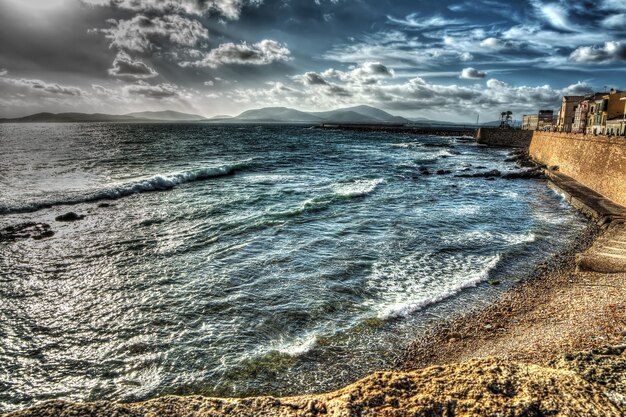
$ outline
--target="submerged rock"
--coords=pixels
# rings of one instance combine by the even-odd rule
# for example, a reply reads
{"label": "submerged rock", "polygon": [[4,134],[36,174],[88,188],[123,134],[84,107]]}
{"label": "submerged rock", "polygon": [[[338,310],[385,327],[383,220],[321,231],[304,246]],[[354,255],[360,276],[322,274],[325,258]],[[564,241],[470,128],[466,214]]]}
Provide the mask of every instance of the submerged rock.
{"label": "submerged rock", "polygon": [[545,176],[542,169],[534,168],[536,169],[531,169],[523,171],[506,173],[502,175],[502,178],[507,179],[534,179],[545,178]]}
{"label": "submerged rock", "polygon": [[0,229],[0,242],[5,241],[13,241],[31,238],[36,240],[40,240],[54,235],[54,231],[51,230],[51,226],[45,223],[29,222],[22,223],[6,227],[4,229]]}
{"label": "submerged rock", "polygon": [[61,222],[71,222],[84,219],[86,215],[80,215],[74,212],[68,212],[68,213],[55,217],[55,220]]}
{"label": "submerged rock", "polygon": [[500,171],[495,169],[490,171],[480,173],[468,174],[461,174],[455,175],[455,177],[468,178],[480,178],[478,177],[486,178],[490,178],[499,177],[502,175]]}

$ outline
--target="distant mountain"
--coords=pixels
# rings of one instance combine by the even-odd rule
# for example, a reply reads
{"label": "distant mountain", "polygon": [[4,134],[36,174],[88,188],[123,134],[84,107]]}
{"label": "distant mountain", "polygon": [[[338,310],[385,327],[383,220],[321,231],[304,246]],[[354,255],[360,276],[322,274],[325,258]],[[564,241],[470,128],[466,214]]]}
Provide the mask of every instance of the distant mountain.
{"label": "distant mountain", "polygon": [[[26,123],[31,122],[176,122],[242,123],[293,123],[316,124],[326,123],[355,124],[405,124],[414,123],[414,121],[388,113],[382,110],[369,106],[363,105],[322,112],[307,112],[285,107],[269,107],[245,111],[237,116],[217,116],[208,118],[195,114],[184,113],[170,110],[135,112],[122,115],[74,113],[39,113],[24,117],[9,119],[0,119],[0,122]],[[443,122],[429,121],[441,125]]]}
{"label": "distant mountain", "polygon": [[189,114],[167,110],[169,111],[145,112],[138,112],[121,115],[115,115],[98,113],[90,114],[73,112],[67,113],[39,113],[19,118],[5,119],[0,119],[0,123],[43,123],[66,122],[163,122],[194,122],[208,120],[200,115]]}
{"label": "distant mountain", "polygon": [[199,115],[194,114],[190,114],[169,110],[164,111],[153,111],[135,112],[126,114],[125,116],[130,116],[135,118],[147,120],[162,121],[197,121],[208,120],[204,117]]}
{"label": "distant mountain", "polygon": [[312,123],[310,122],[318,123],[322,120],[312,114],[285,107],[268,107],[266,108],[248,110],[233,118],[231,120],[239,122],[260,122],[289,123]]}
{"label": "distant mountain", "polygon": [[377,108],[365,105],[351,107],[325,112],[310,113],[329,121],[340,121],[333,119],[344,118],[346,113],[357,114],[367,119],[366,122],[376,121],[380,123],[384,123],[405,124],[410,122],[410,120],[399,116],[395,116]]}
{"label": "distant mountain", "polygon": [[56,114],[44,112],[31,115],[19,118],[7,119],[0,119],[0,122],[29,123],[40,123],[63,122],[134,122],[142,120],[126,115],[115,115],[96,113],[92,114],[78,113],[60,113]]}
{"label": "distant mountain", "polygon": [[270,107],[245,111],[239,115],[228,120],[228,122],[245,123],[253,122],[266,123],[366,123],[377,124],[382,123],[405,124],[410,122],[409,120],[401,117],[395,116],[376,108],[368,106],[355,106],[357,107],[344,108],[330,111],[320,112],[306,112],[284,107]]}

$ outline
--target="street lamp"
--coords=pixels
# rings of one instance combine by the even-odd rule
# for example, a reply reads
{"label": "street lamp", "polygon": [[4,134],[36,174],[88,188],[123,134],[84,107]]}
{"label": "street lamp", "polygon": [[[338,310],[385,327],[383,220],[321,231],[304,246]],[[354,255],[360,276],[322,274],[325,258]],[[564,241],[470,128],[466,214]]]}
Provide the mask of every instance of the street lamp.
{"label": "street lamp", "polygon": [[[626,135],[626,102],[623,116],[622,128],[623,130],[622,135]],[[626,99],[626,97],[621,97],[620,99],[621,101],[625,101]]]}

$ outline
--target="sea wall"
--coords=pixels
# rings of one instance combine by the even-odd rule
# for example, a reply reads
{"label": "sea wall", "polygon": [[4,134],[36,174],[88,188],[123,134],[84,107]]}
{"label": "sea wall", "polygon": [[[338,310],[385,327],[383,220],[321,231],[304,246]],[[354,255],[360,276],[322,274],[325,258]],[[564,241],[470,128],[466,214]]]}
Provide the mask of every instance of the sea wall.
{"label": "sea wall", "polygon": [[530,155],[533,159],[548,166],[557,166],[559,172],[570,177],[581,184],[622,206],[626,206],[626,138],[622,137],[594,136],[586,136],[579,134],[574,134],[536,131],[532,137],[529,149]]}
{"label": "sea wall", "polygon": [[504,129],[496,128],[491,128],[481,127],[476,134],[476,143],[493,146],[520,148],[527,148],[530,144],[533,133],[533,131],[525,130]]}

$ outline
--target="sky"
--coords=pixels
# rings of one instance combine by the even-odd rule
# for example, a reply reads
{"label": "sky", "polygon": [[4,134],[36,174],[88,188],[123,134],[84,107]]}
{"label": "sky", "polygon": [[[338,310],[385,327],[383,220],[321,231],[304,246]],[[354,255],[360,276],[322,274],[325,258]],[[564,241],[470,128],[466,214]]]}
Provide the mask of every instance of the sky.
{"label": "sky", "polygon": [[39,112],[97,112],[119,114],[135,111],[172,109],[207,116],[236,115],[245,110],[270,106],[284,106],[312,112],[363,104],[374,106],[398,115],[467,122],[497,120],[501,111],[511,110],[518,119],[541,108],[556,109],[563,95],[581,95],[613,88],[626,89],[626,0],[567,1],[549,0],[506,1],[494,0],[463,1],[379,0],[0,0],[0,117],[16,117]]}

